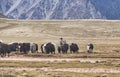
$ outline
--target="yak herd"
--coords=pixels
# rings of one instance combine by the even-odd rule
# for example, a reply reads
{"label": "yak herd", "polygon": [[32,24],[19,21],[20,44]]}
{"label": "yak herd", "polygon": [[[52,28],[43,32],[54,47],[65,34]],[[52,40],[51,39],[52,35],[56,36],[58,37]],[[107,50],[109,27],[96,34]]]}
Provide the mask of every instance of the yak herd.
{"label": "yak herd", "polygon": [[[5,57],[7,54],[9,58],[10,53],[13,52],[17,52],[26,54],[30,52],[33,53],[37,53],[39,50],[38,44],[34,43],[18,43],[16,42],[8,44],[1,42],[0,43],[0,53],[1,57]],[[56,45],[50,42],[49,43],[43,44],[42,44],[40,48],[42,53],[51,54],[49,53],[54,54],[55,54],[57,48],[58,53],[59,53],[63,54],[61,53],[66,54],[68,53],[68,48],[70,51],[70,53],[74,53],[78,52],[79,48],[77,44],[75,43],[73,43],[70,45],[66,43],[66,44],[60,46],[56,46]],[[91,50],[89,45],[90,52],[93,48],[93,45],[92,48]],[[89,50],[88,51],[89,53]]]}
{"label": "yak herd", "polygon": [[25,53],[26,54],[30,51],[33,53],[38,51],[38,45],[34,43],[18,43],[16,42],[8,44],[0,42],[0,53],[1,57],[5,57],[7,54],[9,58],[9,54],[12,52],[16,52]]}

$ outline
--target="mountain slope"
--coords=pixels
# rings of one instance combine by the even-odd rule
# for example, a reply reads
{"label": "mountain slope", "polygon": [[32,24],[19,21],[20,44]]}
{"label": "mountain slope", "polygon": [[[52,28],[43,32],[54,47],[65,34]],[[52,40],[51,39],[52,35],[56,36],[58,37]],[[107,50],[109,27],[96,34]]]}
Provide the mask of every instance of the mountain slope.
{"label": "mountain slope", "polygon": [[93,6],[89,0],[1,0],[0,8],[0,12],[9,17],[9,18],[22,19],[99,19],[104,18],[98,10],[97,12],[94,6]]}
{"label": "mountain slope", "polygon": [[7,17],[0,13],[0,18],[7,18]]}
{"label": "mountain slope", "polygon": [[120,19],[120,5],[119,7],[120,1],[118,0],[1,0],[0,7],[0,13],[2,13],[10,18],[19,19],[46,19],[44,20],[51,19],[107,19]]}
{"label": "mountain slope", "polygon": [[120,5],[119,7],[120,3],[120,0],[91,0],[91,3],[95,6],[96,10],[99,10],[102,15],[106,16],[107,19],[120,19]]}

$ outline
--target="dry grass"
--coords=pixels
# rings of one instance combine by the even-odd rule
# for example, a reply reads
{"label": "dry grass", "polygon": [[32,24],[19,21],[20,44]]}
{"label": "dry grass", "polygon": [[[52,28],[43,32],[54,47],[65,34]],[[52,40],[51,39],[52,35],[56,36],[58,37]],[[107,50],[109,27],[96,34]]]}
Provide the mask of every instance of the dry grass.
{"label": "dry grass", "polygon": [[[120,58],[120,52],[116,51],[112,51],[114,52],[92,52],[94,53],[81,52],[76,53],[72,54],[74,53],[70,54],[70,52],[67,54],[57,54],[59,53],[53,54],[48,54],[36,53],[22,54],[26,57],[31,57],[36,58],[34,57],[39,58]],[[12,54],[11,55],[12,57]],[[18,55],[19,55],[19,54],[18,53]]]}
{"label": "dry grass", "polygon": [[[59,38],[62,37],[67,40],[68,43],[71,44],[73,42],[78,44],[80,49],[80,51],[79,49],[80,54],[74,54],[62,55],[62,56],[58,54],[52,55],[48,55],[34,54],[30,54],[26,56],[36,56],[51,57],[72,58],[86,57],[93,58],[119,58],[120,56],[120,21],[116,21],[98,20],[78,20],[72,21],[74,20],[68,21],[61,21],[57,20],[49,21],[44,21],[36,20],[32,21],[16,20],[0,19],[0,40],[2,40],[6,43],[13,42],[34,42],[38,44],[39,46],[43,43],[50,42],[56,43],[54,44],[59,45]],[[95,67],[100,68],[115,68],[119,69],[120,65],[120,61],[117,61],[97,62],[93,64],[94,63],[85,62],[87,63],[81,63],[77,61],[75,62],[61,62],[63,63],[55,62],[52,63],[48,62],[35,62],[34,64],[31,62],[4,61],[0,61],[0,67],[28,67],[32,68],[37,67],[44,67],[63,68],[91,68],[95,66]],[[39,70],[38,69],[34,70],[19,70],[15,71],[6,69],[0,69],[0,76],[7,77],[104,77],[105,74],[108,77],[119,77],[120,75],[119,73],[114,74],[114,73],[85,73],[65,72],[60,72],[54,71],[54,72]],[[93,43],[95,47],[94,52],[95,53],[90,54],[86,53],[86,46],[89,42]],[[39,49],[40,52],[40,48]]]}
{"label": "dry grass", "polygon": [[[81,73],[67,72],[45,72],[41,70],[35,70],[37,71],[34,70],[30,71],[32,70],[27,71],[25,70],[13,72],[14,71],[11,70],[7,71],[4,73],[0,75],[2,77],[119,77],[120,76],[119,72],[118,74],[110,73],[112,74],[108,73],[94,73],[96,74],[91,73],[85,74],[87,73]],[[8,75],[6,75],[7,72]]]}
{"label": "dry grass", "polygon": [[[119,72],[118,74],[116,74],[110,73],[112,74],[108,73],[94,73],[96,74],[91,73],[85,74],[87,73],[81,73],[67,72],[46,72],[39,70],[36,71],[32,70],[33,71],[29,71],[21,70],[23,71],[20,71],[12,72],[13,71],[5,72],[5,75],[3,72],[4,75],[0,75],[2,77],[119,77],[120,76]],[[6,73],[8,74],[7,76]]]}
{"label": "dry grass", "polygon": [[86,44],[90,42],[94,44],[95,44],[95,52],[103,52],[120,51],[120,21],[116,21],[98,20],[87,20],[63,21],[56,20],[50,21],[42,21],[38,20],[30,21],[14,20],[0,19],[0,39],[7,43],[10,42],[16,41],[19,42],[34,42],[38,44],[39,44],[39,48],[42,43],[51,42],[56,43],[54,44],[59,45],[59,38],[62,37],[66,39],[69,44],[70,44],[73,42],[77,43],[79,45],[80,51],[81,52],[86,51]]}
{"label": "dry grass", "polygon": [[[102,72],[102,73],[98,71],[98,72],[93,70],[89,70],[93,68],[98,69],[100,68],[107,69],[118,69],[119,71],[120,65],[120,61],[107,61],[92,63],[86,62],[82,63],[78,61],[64,62],[66,61],[60,62],[56,62],[58,61],[52,62],[38,62],[32,61],[34,62],[16,61],[0,61],[0,67],[4,68],[2,69],[0,69],[1,73],[0,71],[0,76],[7,77],[97,77],[97,76],[101,77],[105,76],[110,77],[119,77],[120,74],[118,73],[108,73],[107,74],[107,70],[106,71],[106,72]],[[78,71],[80,70],[76,70],[76,72],[68,71],[61,71],[57,69],[64,69],[64,70],[68,68],[69,69],[77,68],[75,69],[83,68],[85,71],[89,69],[88,73],[77,72]],[[49,68],[46,70],[44,70],[44,68]],[[93,73],[96,72],[98,73]],[[5,69],[6,68],[8,69]],[[90,71],[92,72],[89,72]]]}

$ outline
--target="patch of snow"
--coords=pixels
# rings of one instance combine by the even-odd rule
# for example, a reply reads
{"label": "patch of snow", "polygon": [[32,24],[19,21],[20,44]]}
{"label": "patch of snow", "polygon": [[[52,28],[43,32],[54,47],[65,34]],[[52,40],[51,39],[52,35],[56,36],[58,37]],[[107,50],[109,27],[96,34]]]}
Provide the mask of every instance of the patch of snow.
{"label": "patch of snow", "polygon": [[7,15],[11,12],[16,8],[18,8],[16,7],[20,4],[21,0],[17,0],[14,4],[5,14],[6,15]]}

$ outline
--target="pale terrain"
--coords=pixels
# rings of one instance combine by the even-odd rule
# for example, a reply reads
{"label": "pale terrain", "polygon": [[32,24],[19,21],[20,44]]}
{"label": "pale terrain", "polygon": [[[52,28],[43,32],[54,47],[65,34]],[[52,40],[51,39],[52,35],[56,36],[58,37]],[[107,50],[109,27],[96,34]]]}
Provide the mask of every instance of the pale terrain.
{"label": "pale terrain", "polygon": [[[18,77],[27,77],[26,73],[27,74],[34,71],[34,72],[37,71],[33,74],[38,74],[39,71],[43,75],[37,77],[88,77],[88,76],[93,77],[98,76],[102,77],[102,75],[104,75],[108,77],[119,77],[120,73],[120,21],[116,20],[115,21],[109,20],[66,20],[68,21],[53,20],[49,21],[45,20],[44,21],[40,20],[25,20],[27,21],[21,20],[16,20],[0,19],[0,40],[1,40],[6,43],[15,42],[34,42],[38,44],[39,46],[39,53],[37,54],[32,55],[32,54],[25,55],[20,56],[11,54],[11,57],[0,58],[0,62],[1,61],[11,61],[7,63],[10,63],[14,61],[18,61],[22,62],[23,61],[30,62],[38,61],[39,62],[50,62],[54,64],[54,62],[64,62],[65,60],[65,64],[69,64],[66,61],[72,62],[77,61],[76,65],[68,67],[64,66],[64,68],[56,67],[56,68],[52,66],[46,67],[45,66],[37,67],[32,68],[28,66],[26,68],[24,65],[15,67],[7,65],[9,66],[4,66],[4,62],[3,63],[3,67],[1,64],[0,68],[3,72],[4,73],[0,73],[1,75],[6,73],[10,75],[12,73],[11,77],[14,77],[14,73],[16,75],[16,73],[12,71],[10,74],[11,69],[15,69],[17,73],[19,73],[20,70],[20,76],[16,76]],[[59,43],[59,38],[63,37],[66,40],[68,44],[75,43],[77,43],[80,49],[79,52],[81,53],[72,55],[70,54],[64,55],[55,54],[51,55],[44,56],[43,54],[41,59],[41,52],[40,48],[41,44],[49,42],[55,43],[58,47]],[[94,53],[88,54],[86,51],[86,47],[87,43],[93,43],[95,47],[94,49]],[[79,67],[81,66],[76,67],[77,64],[88,63],[86,62],[90,62],[93,66],[93,67],[85,66],[87,67]],[[31,74],[28,77],[36,77],[36,75]],[[98,63],[99,67],[94,67],[95,64]],[[21,74],[25,74],[24,73],[25,70],[26,74],[22,76]],[[46,71],[50,73],[46,75]],[[101,65],[101,62],[103,62],[103,65]],[[35,58],[36,55],[39,57]],[[70,74],[72,71],[73,75]],[[105,61],[105,66],[104,67],[104,63]],[[108,64],[107,66],[106,64],[107,62]],[[17,69],[15,68],[19,68],[21,69]],[[8,72],[4,71],[8,70]],[[108,65],[110,64],[112,64],[113,65]],[[12,64],[15,65],[17,64]],[[63,74],[66,73],[68,74]],[[77,73],[76,75],[74,74]]]}

